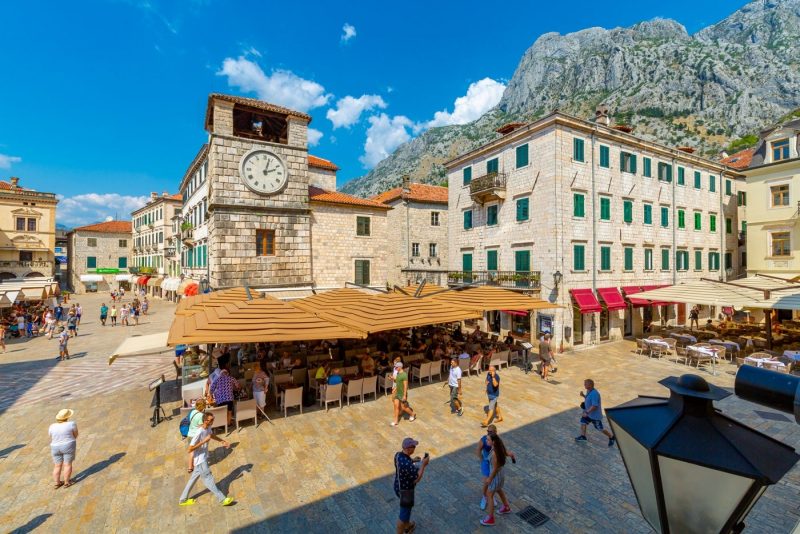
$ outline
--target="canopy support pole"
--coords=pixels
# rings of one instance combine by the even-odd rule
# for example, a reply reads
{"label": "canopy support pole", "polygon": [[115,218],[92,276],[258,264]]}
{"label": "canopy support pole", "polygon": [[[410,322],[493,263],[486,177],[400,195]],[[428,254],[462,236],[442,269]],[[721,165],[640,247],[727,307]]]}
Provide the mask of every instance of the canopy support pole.
{"label": "canopy support pole", "polygon": [[772,320],[771,318],[772,310],[768,308],[765,312],[765,320],[766,334],[767,346],[768,350],[772,350],[773,346],[772,331]]}

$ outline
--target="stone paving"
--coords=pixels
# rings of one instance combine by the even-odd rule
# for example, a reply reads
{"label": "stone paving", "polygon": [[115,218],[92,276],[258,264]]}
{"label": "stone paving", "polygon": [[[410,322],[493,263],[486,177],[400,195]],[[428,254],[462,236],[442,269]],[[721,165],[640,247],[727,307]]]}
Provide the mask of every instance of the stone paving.
{"label": "stone paving", "polygon": [[[420,440],[419,452],[429,451],[433,459],[419,488],[413,516],[420,532],[478,532],[481,512],[478,507],[480,480],[474,446],[484,431],[479,427],[486,401],[480,378],[465,379],[465,414],[461,418],[449,414],[446,391],[440,383],[415,385],[408,396],[420,419],[390,428],[390,402],[384,397],[327,411],[310,407],[304,414],[271,415],[273,421],[230,431],[231,450],[212,446],[212,469],[221,489],[236,498],[235,506],[222,509],[200,483],[194,489],[197,505],[179,508],[176,501],[187,478],[185,444],[179,437],[177,415],[153,429],[149,424],[151,395],[145,388],[158,357],[148,356],[141,369],[114,366],[103,375],[99,371],[109,352],[125,334],[104,332],[95,336],[95,327],[83,358],[40,370],[42,378],[69,366],[86,366],[82,374],[87,384],[106,382],[105,393],[54,400],[39,383],[27,385],[23,399],[0,414],[3,432],[0,436],[0,520],[3,531],[82,532],[200,531],[205,532],[393,532],[398,502],[391,488],[393,472],[392,457],[405,435]],[[594,377],[607,408],[641,394],[667,395],[657,379],[686,372],[686,366],[633,355],[633,343],[620,342],[560,356],[560,368],[551,384],[518,369],[502,370],[502,405],[506,414],[499,431],[519,460],[508,468],[506,487],[514,511],[533,504],[551,520],[536,530],[515,515],[499,516],[497,530],[504,532],[650,532],[639,512],[617,448],[608,449],[604,435],[589,432],[589,444],[576,444],[579,393],[584,377]],[[777,485],[769,489],[749,517],[747,532],[790,532],[800,518],[800,468],[795,468]],[[80,432],[75,470],[78,483],[72,488],[53,490],[46,428],[60,407],[74,408]],[[723,411],[792,446],[800,447],[800,427],[780,414],[731,397],[717,404]],[[726,364],[715,378],[702,370],[698,373],[724,388],[733,386],[733,367]],[[169,304],[161,305],[148,327],[157,332],[169,323]],[[165,353],[163,368],[169,372],[171,356]],[[175,402],[167,405],[167,414],[177,413]],[[13,353],[16,361],[24,360],[24,352]],[[0,364],[6,382],[11,374]]]}

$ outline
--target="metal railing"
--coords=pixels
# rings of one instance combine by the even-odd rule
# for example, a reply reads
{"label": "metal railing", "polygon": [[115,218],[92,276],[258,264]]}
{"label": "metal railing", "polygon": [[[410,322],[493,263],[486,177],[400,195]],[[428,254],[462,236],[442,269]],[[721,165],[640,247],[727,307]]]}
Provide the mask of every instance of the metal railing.
{"label": "metal railing", "polygon": [[474,179],[470,183],[470,194],[473,195],[496,189],[506,189],[506,173],[492,172]]}
{"label": "metal railing", "polygon": [[53,262],[45,261],[0,261],[0,267],[13,268],[49,268],[53,266]]}
{"label": "metal railing", "polygon": [[540,289],[541,272],[537,271],[448,271],[447,276],[448,285],[458,285],[467,284],[493,286],[505,288],[524,289]]}

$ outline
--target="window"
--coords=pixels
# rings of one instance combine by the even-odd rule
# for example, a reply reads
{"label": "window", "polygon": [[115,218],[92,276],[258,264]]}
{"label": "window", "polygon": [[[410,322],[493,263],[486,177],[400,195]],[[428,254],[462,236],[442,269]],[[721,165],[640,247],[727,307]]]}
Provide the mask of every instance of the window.
{"label": "window", "polygon": [[487,225],[492,226],[498,224],[498,205],[492,205],[487,207]]}
{"label": "window", "polygon": [[487,250],[487,270],[492,271],[496,271],[498,268],[498,250]]}
{"label": "window", "polygon": [[517,147],[516,150],[516,168],[521,168],[527,166],[529,162],[529,145],[525,144]]}
{"label": "window", "polygon": [[644,271],[653,271],[653,248],[644,248]]}
{"label": "window", "polygon": [[578,271],[585,271],[585,245],[581,244],[573,244],[573,270]]}
{"label": "window", "polygon": [[602,271],[611,271],[611,246],[601,246],[600,249],[601,262],[600,269]]}
{"label": "window", "polygon": [[701,175],[700,171],[695,171],[694,174],[694,188],[697,189],[701,189]]}
{"label": "window", "polygon": [[652,205],[650,204],[644,204],[643,207],[644,208],[643,213],[643,218],[644,224],[651,225],[652,223]]}
{"label": "window", "polygon": [[497,174],[499,170],[499,162],[498,158],[494,158],[492,159],[487,161],[487,174]]}
{"label": "window", "polygon": [[742,221],[741,226],[741,233],[744,235],[746,235],[747,231],[746,232],[747,226],[747,221]]}
{"label": "window", "polygon": [[361,285],[368,285],[370,282],[370,260],[355,260],[355,283]]}
{"label": "window", "polygon": [[631,247],[624,247],[624,271],[633,271],[633,253],[634,249]]}
{"label": "window", "polygon": [[363,216],[357,216],[356,220],[357,224],[357,236],[370,236],[370,218]]}
{"label": "window", "polygon": [[732,219],[730,218],[726,218],[725,220],[726,234],[731,234],[732,232]]}
{"label": "window", "polygon": [[678,224],[678,228],[681,229],[685,229],[685,210],[681,209],[677,209]]}
{"label": "window", "polygon": [[516,201],[516,221],[527,221],[529,218],[529,198],[521,198]]}
{"label": "window", "polygon": [[462,256],[462,271],[467,272],[472,272],[472,253],[463,253]]}
{"label": "window", "polygon": [[419,257],[420,255],[420,247],[419,243],[412,243],[411,251],[412,257]]}
{"label": "window", "polygon": [[472,177],[472,167],[465,167],[463,170],[463,185],[467,185],[470,184]]}
{"label": "window", "polygon": [[708,259],[709,271],[719,271],[719,252],[709,252]]}
{"label": "window", "polygon": [[440,213],[437,211],[432,211],[431,214],[431,226],[438,226],[440,225],[439,218]]}
{"label": "window", "polygon": [[709,191],[711,192],[715,192],[716,190],[716,177],[712,175],[709,175]]}
{"label": "window", "polygon": [[646,177],[652,177],[651,163],[651,159],[644,156],[643,161],[643,175]]}
{"label": "window", "polygon": [[680,185],[685,185],[685,168],[683,167],[678,167],[677,170],[677,184]]}
{"label": "window", "polygon": [[672,167],[670,164],[659,162],[658,165],[658,180],[670,182],[672,181]]}
{"label": "window", "polygon": [[787,184],[774,186],[770,188],[772,200],[772,206],[775,207],[789,206],[789,185]]}
{"label": "window", "polygon": [[609,147],[600,144],[600,164],[599,162],[600,167],[609,168],[610,166],[610,154]]}
{"label": "window", "polygon": [[24,262],[28,262],[33,261],[33,252],[31,251],[20,251],[19,254],[19,261]]}
{"label": "window", "polygon": [[579,162],[584,162],[584,140],[579,138],[573,138],[573,160]]}
{"label": "window", "polygon": [[670,262],[670,252],[669,248],[661,248],[661,271],[668,271],[670,268],[669,264]]}
{"label": "window", "polygon": [[87,268],[93,269],[97,267],[97,264],[96,257],[89,256],[88,258],[87,256]]}
{"label": "window", "polygon": [[772,156],[773,162],[775,162],[783,160],[788,159],[790,154],[789,139],[778,140],[771,143],[772,152]]}
{"label": "window", "polygon": [[631,154],[626,152],[620,152],[620,170],[623,172],[628,172],[636,175],[637,169],[637,160],[636,155]]}
{"label": "window", "polygon": [[679,271],[687,271],[689,268],[689,255],[688,251],[684,250],[678,250],[676,253],[676,269]]}
{"label": "window", "polygon": [[471,229],[473,226],[472,215],[472,211],[471,209],[469,210],[465,210],[463,213],[463,226],[465,230]]}
{"label": "window", "polygon": [[633,201],[629,200],[623,200],[623,221],[626,223],[631,223],[633,218],[632,211],[633,213]]}
{"label": "window", "polygon": [[662,206],[660,210],[661,218],[661,227],[667,228],[669,225],[669,208],[667,207]]}
{"label": "window", "polygon": [[737,194],[737,205],[740,206],[745,206],[747,205],[746,196],[746,192],[744,191],[738,191]]}
{"label": "window", "polygon": [[25,218],[17,218],[16,221],[16,230],[19,231],[24,231],[25,229]]}
{"label": "window", "polygon": [[695,265],[694,270],[698,271],[702,270],[702,250],[695,250]]}
{"label": "window", "polygon": [[127,248],[127,240],[125,239],[120,239],[118,242],[118,246],[121,248]]}
{"label": "window", "polygon": [[36,226],[37,228],[36,219],[32,218],[28,218],[27,221],[27,231],[30,232],[36,232]]}
{"label": "window", "polygon": [[702,216],[701,212],[694,212],[694,230],[697,231],[701,231],[702,229]]}
{"label": "window", "polygon": [[772,246],[772,256],[776,257],[783,256],[790,256],[790,232],[774,232],[770,234]]}
{"label": "window", "polygon": [[585,217],[585,206],[584,208],[585,200],[585,195],[580,193],[573,193],[573,217],[578,217],[582,218]]}
{"label": "window", "polygon": [[97,247],[97,238],[87,238],[87,246],[92,247]]}
{"label": "window", "polygon": [[607,197],[600,197],[600,220],[610,221],[611,217],[611,199]]}
{"label": "window", "polygon": [[725,261],[725,269],[731,269],[733,268],[732,259],[732,253],[728,252],[726,252],[724,257]]}
{"label": "window", "polygon": [[732,183],[730,179],[726,179],[725,184],[725,193],[728,197],[732,195]]}
{"label": "window", "polygon": [[158,237],[159,235],[159,243],[164,243],[163,232],[159,232]]}
{"label": "window", "polygon": [[437,244],[435,243],[430,243],[429,246],[429,257],[434,258],[438,257],[437,250]]}
{"label": "window", "polygon": [[275,230],[256,230],[256,256],[270,256],[275,255]]}
{"label": "window", "polygon": [[126,269],[127,268],[127,264],[128,258],[126,257],[119,257],[118,260],[118,268],[122,269]]}
{"label": "window", "polygon": [[530,272],[530,250],[516,250],[515,253],[515,272],[521,272],[526,273]]}
{"label": "window", "polygon": [[716,215],[714,214],[710,214],[709,217],[709,228],[710,232],[716,232]]}

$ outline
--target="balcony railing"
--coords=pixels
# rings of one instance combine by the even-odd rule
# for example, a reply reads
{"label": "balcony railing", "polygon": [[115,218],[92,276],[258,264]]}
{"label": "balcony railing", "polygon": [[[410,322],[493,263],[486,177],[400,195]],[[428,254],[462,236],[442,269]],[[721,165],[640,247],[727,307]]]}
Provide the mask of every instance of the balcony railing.
{"label": "balcony railing", "polygon": [[176,254],[176,248],[174,247],[165,247],[163,250],[165,258],[166,257],[174,257]]}
{"label": "balcony railing", "polygon": [[513,289],[540,289],[540,280],[541,276],[539,271],[448,271],[448,285],[458,285],[467,284],[491,286]]}
{"label": "balcony railing", "polygon": [[0,261],[0,268],[53,268],[53,262],[45,261]]}
{"label": "balcony railing", "polygon": [[473,199],[479,203],[483,203],[494,200],[502,200],[505,198],[506,184],[506,173],[492,172],[474,179],[470,183],[470,194]]}

